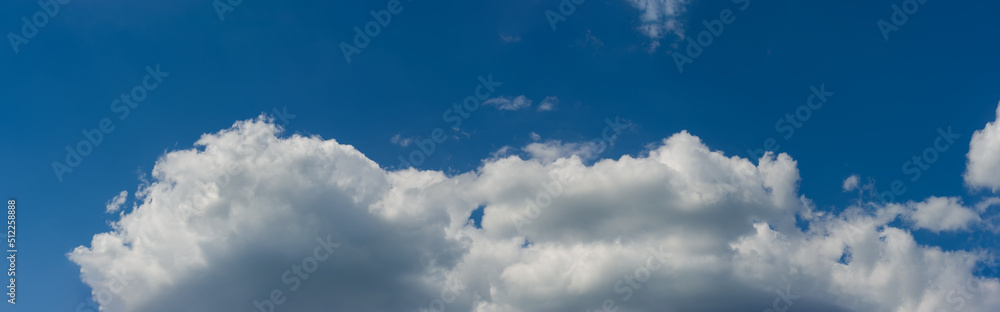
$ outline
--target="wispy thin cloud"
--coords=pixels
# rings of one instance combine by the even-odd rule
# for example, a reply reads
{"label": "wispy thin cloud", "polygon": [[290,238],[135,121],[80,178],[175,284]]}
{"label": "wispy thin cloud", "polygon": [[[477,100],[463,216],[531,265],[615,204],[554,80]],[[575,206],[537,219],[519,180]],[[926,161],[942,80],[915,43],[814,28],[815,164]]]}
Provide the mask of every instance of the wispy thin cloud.
{"label": "wispy thin cloud", "polygon": [[406,147],[412,142],[412,138],[403,138],[402,139],[401,134],[397,134],[390,138],[390,142],[397,145],[404,147]]}
{"label": "wispy thin cloud", "polygon": [[555,110],[556,106],[559,102],[558,98],[554,96],[548,96],[540,103],[538,107],[538,111],[550,111]]}
{"label": "wispy thin cloud", "polygon": [[110,200],[106,204],[106,213],[113,213],[121,209],[125,202],[127,197],[128,193],[127,191],[123,190],[116,196]]}
{"label": "wispy thin cloud", "polygon": [[521,41],[521,37],[517,35],[510,35],[500,34],[499,36],[504,43],[512,43],[519,42]]}
{"label": "wispy thin cloud", "polygon": [[514,111],[530,107],[533,101],[522,95],[514,98],[506,97],[498,97],[486,100],[483,105],[496,107],[499,110],[507,110]]}
{"label": "wispy thin cloud", "polygon": [[630,4],[641,11],[640,25],[636,28],[650,39],[650,52],[655,51],[659,46],[661,40],[668,34],[672,33],[683,39],[683,25],[678,18],[685,10],[685,6],[689,2],[686,0],[625,0]]}

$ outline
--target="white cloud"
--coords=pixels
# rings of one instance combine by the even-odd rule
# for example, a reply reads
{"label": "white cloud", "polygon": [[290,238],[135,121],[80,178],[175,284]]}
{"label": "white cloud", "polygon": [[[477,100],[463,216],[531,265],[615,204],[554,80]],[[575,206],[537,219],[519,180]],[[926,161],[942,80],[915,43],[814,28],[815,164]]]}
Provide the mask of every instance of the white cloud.
{"label": "white cloud", "polygon": [[976,211],[980,213],[982,213],[986,212],[989,207],[994,207],[992,206],[1000,205],[1000,198],[996,197],[990,197],[984,199],[978,203],[977,203],[976,207]]}
{"label": "white cloud", "polygon": [[[1000,234],[1000,213],[997,213],[995,208],[1000,204],[1000,198],[996,197],[988,197],[980,200],[975,206],[976,210],[980,215],[982,219],[983,227],[987,230],[994,232],[996,234]],[[990,210],[994,211],[991,213],[986,213]]]}
{"label": "white cloud", "polygon": [[124,204],[126,200],[128,193],[127,191],[123,190],[116,196],[106,203],[106,213],[112,213],[118,211]]}
{"label": "white cloud", "polygon": [[990,189],[995,193],[1000,192],[1000,106],[997,107],[997,120],[989,123],[983,129],[979,130],[974,133],[970,143],[970,149],[967,155],[967,167],[964,177],[965,183],[972,188],[985,188]]}
{"label": "white cloud", "polygon": [[[529,160],[514,156],[487,160],[476,170],[455,175],[413,169],[386,171],[351,146],[315,137],[277,137],[279,129],[266,120],[253,120],[201,138],[194,149],[169,152],[156,162],[151,183],[136,194],[141,204],[120,219],[110,232],[95,235],[89,247],[78,247],[69,254],[105,311],[253,311],[253,300],[266,300],[273,289],[281,290],[285,299],[276,311],[413,311],[431,306],[440,297],[447,311],[576,311],[601,309],[609,299],[620,309],[684,311],[766,310],[776,298],[775,287],[793,292],[795,311],[934,311],[953,308],[953,290],[971,280],[980,287],[962,303],[970,311],[1000,310],[1000,282],[971,275],[980,254],[917,245],[907,230],[889,225],[903,210],[896,204],[878,208],[872,216],[853,206],[840,214],[819,213],[798,191],[799,175],[796,161],[785,154],[763,156],[757,166],[745,159],[713,151],[686,131],[665,139],[638,158],[601,159],[588,166],[567,143],[553,142],[529,148]],[[282,273],[303,265],[318,249],[316,238],[327,238],[341,245],[292,291]],[[466,224],[471,211],[485,205],[481,230]],[[954,228],[952,206],[937,227]],[[941,213],[941,207],[917,207],[915,215]],[[808,232],[795,227],[797,215],[810,224]],[[225,174],[232,178],[227,184],[218,181]]]}
{"label": "white cloud", "polygon": [[842,187],[845,192],[855,190],[859,185],[860,179],[859,175],[855,174],[850,176],[843,181],[843,183]]}
{"label": "white cloud", "polygon": [[529,137],[534,141],[538,141],[542,138],[541,137],[538,133],[532,132],[530,132]]}
{"label": "white cloud", "polygon": [[549,97],[545,97],[538,107],[538,111],[550,111],[555,110],[555,106],[559,103],[559,99],[557,97],[553,96],[547,96]]}
{"label": "white cloud", "polygon": [[483,105],[491,106],[495,106],[499,110],[510,110],[514,111],[529,107],[532,103],[532,100],[526,98],[526,97],[522,95],[516,97],[512,99],[508,97],[498,97],[487,100],[483,102]]}
{"label": "white cloud", "polygon": [[908,211],[903,215],[914,222],[917,228],[925,228],[935,232],[946,231],[967,230],[971,222],[976,222],[980,220],[979,215],[972,209],[963,206],[961,200],[956,197],[930,197],[921,202],[911,202],[907,203]]}
{"label": "white cloud", "polygon": [[638,28],[642,33],[650,38],[650,51],[655,51],[660,44],[660,40],[668,33],[672,33],[683,39],[683,24],[677,19],[685,10],[685,5],[689,2],[686,0],[625,0],[630,4],[642,12],[640,19],[641,24]]}

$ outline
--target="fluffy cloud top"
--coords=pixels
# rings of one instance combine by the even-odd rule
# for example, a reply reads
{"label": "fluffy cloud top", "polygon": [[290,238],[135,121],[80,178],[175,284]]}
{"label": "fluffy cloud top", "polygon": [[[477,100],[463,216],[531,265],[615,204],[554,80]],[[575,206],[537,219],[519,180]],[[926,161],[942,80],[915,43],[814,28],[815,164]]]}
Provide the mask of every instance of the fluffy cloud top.
{"label": "fluffy cloud top", "polygon": [[[589,311],[605,309],[644,311],[759,311],[791,307],[799,311],[933,311],[956,308],[956,297],[967,311],[1000,311],[1000,282],[971,274],[985,254],[920,246],[906,230],[889,225],[906,210],[894,204],[873,211],[853,207],[838,215],[819,211],[798,191],[799,175],[796,161],[787,155],[766,154],[757,164],[710,149],[686,131],[669,137],[637,157],[598,160],[589,165],[574,153],[538,154],[525,160],[516,156],[486,160],[479,169],[457,175],[411,169],[388,172],[349,145],[314,137],[281,137],[279,128],[263,118],[238,123],[228,130],[202,136],[193,149],[168,152],[155,163],[152,182],[137,192],[138,206],[115,222],[111,231],[95,235],[89,247],[80,246],[69,254],[105,311],[257,311],[255,304],[288,311]],[[955,228],[969,217],[957,214],[949,199],[931,199],[915,206],[917,225],[946,229]],[[484,205],[481,229],[468,225],[469,215]],[[805,231],[796,226],[796,216],[809,225]]]}
{"label": "fluffy cloud top", "polygon": [[573,156],[577,156],[585,160],[589,160],[594,158],[606,149],[606,146],[599,142],[585,142],[579,143],[575,142],[567,143],[557,140],[550,140],[543,142],[534,142],[529,144],[522,148],[523,151],[527,152],[531,159],[535,159],[543,163],[549,163],[561,158]]}
{"label": "fluffy cloud top", "polygon": [[967,155],[967,167],[964,177],[965,183],[971,187],[976,188],[985,188],[990,189],[995,193],[1000,191],[1000,106],[997,107],[997,120],[989,123],[982,129],[975,132],[972,137],[970,144],[970,149]]}

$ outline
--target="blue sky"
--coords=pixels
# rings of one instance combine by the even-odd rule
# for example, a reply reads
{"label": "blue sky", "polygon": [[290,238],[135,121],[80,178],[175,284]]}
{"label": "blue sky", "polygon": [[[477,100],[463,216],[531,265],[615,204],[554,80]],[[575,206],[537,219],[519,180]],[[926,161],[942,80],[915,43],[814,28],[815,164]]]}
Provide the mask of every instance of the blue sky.
{"label": "blue sky", "polygon": [[[360,53],[346,61],[339,44],[354,41],[354,28],[372,20],[369,10],[385,10],[387,1],[278,3],[245,0],[220,17],[211,0],[159,2],[67,2],[28,42],[0,50],[4,153],[0,153],[0,191],[18,202],[18,305],[3,304],[2,311],[69,311],[90,297],[90,287],[80,280],[80,267],[65,255],[78,246],[90,246],[93,235],[107,231],[119,215],[105,213],[105,203],[124,189],[129,192],[128,208],[138,185],[150,180],[153,167],[167,152],[191,148],[202,135],[228,128],[236,121],[284,110],[296,117],[285,124],[286,134],[315,135],[353,146],[384,169],[399,169],[397,158],[419,148],[393,143],[392,138],[419,140],[430,138],[435,128],[443,129],[447,139],[416,168],[458,174],[475,170],[505,145],[516,149],[534,142],[533,132],[543,141],[582,142],[600,136],[607,119],[624,118],[631,123],[598,158],[640,157],[649,146],[685,129],[713,150],[743,157],[772,137],[796,161],[801,180],[798,191],[824,210],[839,211],[859,200],[857,192],[841,192],[844,179],[854,174],[886,191],[893,180],[904,180],[907,191],[895,201],[921,201],[930,196],[959,197],[969,206],[993,194],[988,190],[969,190],[963,180],[971,135],[993,120],[1000,94],[1000,45],[994,40],[999,4],[927,1],[885,40],[876,22],[891,19],[893,1],[752,1],[745,11],[731,1],[689,1],[675,18],[685,36],[693,38],[724,10],[732,10],[735,19],[680,73],[671,55],[683,52],[688,43],[672,33],[655,39],[640,31],[642,12],[625,0],[584,1],[553,30],[544,12],[559,9],[560,1],[478,2],[401,1],[402,9]],[[526,97],[533,105],[520,110],[501,110],[484,105],[464,119],[458,132],[442,119],[444,112],[475,92],[482,76],[502,83],[489,97]],[[995,233],[978,231],[940,234],[913,229],[916,242],[949,250],[996,249]],[[66,147],[86,139],[81,132],[97,128],[104,117],[115,127],[73,171],[58,177],[51,164],[66,159]],[[934,144],[939,128],[950,129],[961,137],[913,182],[901,166]],[[786,139],[774,123],[797,110],[819,85],[834,94]],[[150,66],[168,73],[123,120],[111,102],[142,84]],[[0,27],[21,34],[22,19],[42,10],[35,2],[5,3]],[[536,109],[546,96],[559,99],[552,111]]]}

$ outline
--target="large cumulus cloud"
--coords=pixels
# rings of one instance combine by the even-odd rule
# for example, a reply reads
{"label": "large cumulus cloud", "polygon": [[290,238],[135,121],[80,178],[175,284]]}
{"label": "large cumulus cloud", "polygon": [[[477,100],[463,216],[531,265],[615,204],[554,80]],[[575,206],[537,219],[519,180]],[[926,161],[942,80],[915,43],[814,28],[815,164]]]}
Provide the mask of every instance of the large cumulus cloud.
{"label": "large cumulus cloud", "polygon": [[995,193],[1000,191],[1000,105],[998,105],[996,113],[997,120],[989,123],[982,129],[975,132],[972,137],[970,144],[970,149],[967,155],[967,169],[964,175],[964,179],[967,185],[976,188],[983,188],[992,190]]}
{"label": "large cumulus cloud", "polygon": [[[257,118],[201,138],[194,149],[171,151],[156,161],[152,182],[139,188],[134,209],[122,213],[111,231],[96,235],[89,247],[80,246],[69,254],[105,311],[253,311],[277,289],[283,296],[277,310],[286,311],[584,311],[760,311],[788,307],[804,311],[952,311],[959,305],[968,311],[1000,310],[1000,282],[974,275],[975,266],[991,256],[981,251],[948,251],[916,244],[906,224],[942,231],[963,230],[977,225],[978,215],[954,201],[936,198],[920,203],[848,208],[838,215],[819,210],[798,189],[798,163],[786,154],[763,156],[757,166],[748,160],[714,151],[688,132],[677,133],[637,155],[589,162],[568,148],[542,159],[514,156],[485,160],[477,170],[456,175],[417,169],[386,171],[351,146],[317,137],[283,136],[268,118]],[[467,218],[477,207],[485,207],[480,228],[470,225]],[[308,278],[287,271],[313,260]],[[328,258],[319,260],[332,242],[336,247]]]}

